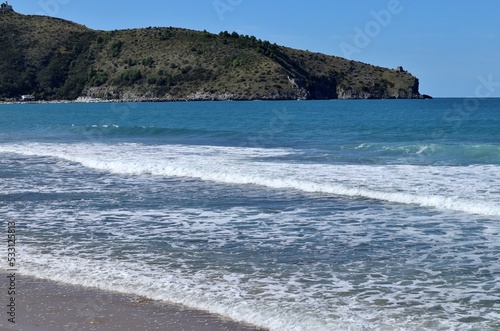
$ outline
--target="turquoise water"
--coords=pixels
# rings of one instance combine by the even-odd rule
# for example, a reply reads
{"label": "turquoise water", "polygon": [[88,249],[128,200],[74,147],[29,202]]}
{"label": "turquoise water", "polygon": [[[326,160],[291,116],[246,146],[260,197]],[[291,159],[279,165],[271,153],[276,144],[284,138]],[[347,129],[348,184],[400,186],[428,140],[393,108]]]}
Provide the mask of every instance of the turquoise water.
{"label": "turquoise water", "polygon": [[0,105],[0,221],[17,221],[20,272],[38,277],[136,294],[207,310],[275,330],[498,330],[500,326],[500,99],[437,99],[429,100],[320,101],[274,102],[235,102]]}

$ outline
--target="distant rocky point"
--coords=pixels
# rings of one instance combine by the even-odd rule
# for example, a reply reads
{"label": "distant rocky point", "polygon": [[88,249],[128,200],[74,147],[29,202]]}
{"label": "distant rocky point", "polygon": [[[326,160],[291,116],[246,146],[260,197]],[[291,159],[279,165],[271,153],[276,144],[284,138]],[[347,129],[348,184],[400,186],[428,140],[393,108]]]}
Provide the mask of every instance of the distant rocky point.
{"label": "distant rocky point", "polygon": [[75,23],[51,17],[16,14],[7,2],[1,6],[0,23],[0,100],[9,101],[26,96],[38,100],[110,100],[115,101],[228,100],[365,99],[401,98],[428,98],[419,93],[419,80],[401,67],[388,69],[327,55],[283,47],[254,37],[225,32],[217,34],[170,27],[107,31],[97,31]]}

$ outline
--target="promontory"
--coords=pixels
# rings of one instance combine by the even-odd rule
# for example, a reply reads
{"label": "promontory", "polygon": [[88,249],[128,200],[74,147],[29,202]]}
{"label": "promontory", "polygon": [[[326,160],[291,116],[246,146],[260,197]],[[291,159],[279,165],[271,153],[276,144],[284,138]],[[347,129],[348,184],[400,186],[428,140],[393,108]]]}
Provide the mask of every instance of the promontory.
{"label": "promontory", "polygon": [[147,101],[191,100],[266,100],[424,98],[419,92],[419,80],[401,68],[388,69],[332,56],[280,46],[254,37],[225,32],[217,34],[170,27],[154,27],[138,29],[107,31],[97,31],[69,21],[46,16],[24,15],[12,11],[0,13],[0,100],[17,100],[23,95],[29,95],[38,100],[73,100],[83,97],[122,101],[126,100]]}

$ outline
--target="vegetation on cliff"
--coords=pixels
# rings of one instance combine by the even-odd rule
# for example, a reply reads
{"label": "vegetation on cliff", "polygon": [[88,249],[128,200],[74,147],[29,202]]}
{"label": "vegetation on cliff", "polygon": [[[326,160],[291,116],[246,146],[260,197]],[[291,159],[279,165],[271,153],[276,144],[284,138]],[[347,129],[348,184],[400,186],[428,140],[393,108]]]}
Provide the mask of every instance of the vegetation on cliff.
{"label": "vegetation on cliff", "polygon": [[69,21],[43,16],[29,16],[11,12],[0,14],[0,99],[16,98],[24,94],[33,94],[40,100],[73,100],[80,96],[109,99],[132,100],[212,100],[301,99],[372,98],[420,98],[417,78],[402,70],[386,69],[337,57],[279,46],[253,37],[224,32],[214,34],[177,28],[154,28],[108,31],[97,31]]}

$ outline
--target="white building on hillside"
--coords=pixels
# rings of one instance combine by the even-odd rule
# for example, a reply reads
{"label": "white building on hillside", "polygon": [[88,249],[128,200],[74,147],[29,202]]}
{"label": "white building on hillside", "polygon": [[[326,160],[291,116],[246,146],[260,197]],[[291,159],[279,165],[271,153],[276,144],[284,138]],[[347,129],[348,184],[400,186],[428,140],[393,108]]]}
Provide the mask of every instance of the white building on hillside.
{"label": "white building on hillside", "polygon": [[36,99],[34,95],[22,95],[21,98],[22,101],[35,101]]}

